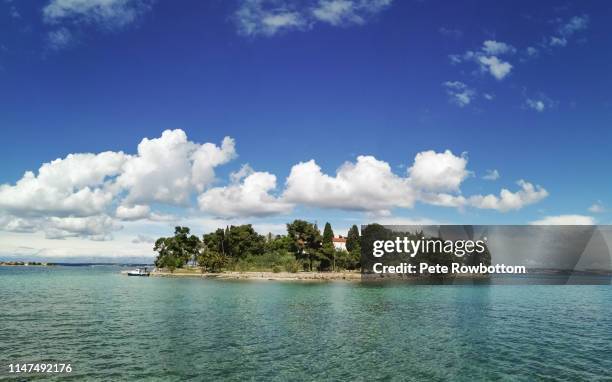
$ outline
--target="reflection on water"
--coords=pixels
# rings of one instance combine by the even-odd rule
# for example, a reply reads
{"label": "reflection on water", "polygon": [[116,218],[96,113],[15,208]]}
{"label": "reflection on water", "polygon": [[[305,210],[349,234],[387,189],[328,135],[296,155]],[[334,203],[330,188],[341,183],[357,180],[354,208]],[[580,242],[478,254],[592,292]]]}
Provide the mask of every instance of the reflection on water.
{"label": "reflection on water", "polygon": [[541,379],[590,380],[607,377],[612,367],[612,290],[610,286],[594,285],[555,286],[551,285],[429,285],[333,283],[237,282],[191,279],[150,278],[130,278],[120,275],[116,267],[0,268],[0,290],[2,297],[0,316],[0,359],[4,362],[55,360],[72,361],[75,380],[85,380],[141,378],[149,380],[433,380],[529,380]]}

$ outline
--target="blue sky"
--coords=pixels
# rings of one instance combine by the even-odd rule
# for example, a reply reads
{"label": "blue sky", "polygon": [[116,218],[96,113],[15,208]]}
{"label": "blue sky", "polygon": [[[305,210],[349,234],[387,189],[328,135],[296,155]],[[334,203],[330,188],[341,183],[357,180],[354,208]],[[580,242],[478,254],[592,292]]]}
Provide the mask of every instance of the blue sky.
{"label": "blue sky", "polygon": [[[609,223],[612,98],[610,33],[612,9],[603,2],[462,2],[373,0],[231,1],[50,0],[44,1],[0,1],[0,122],[3,139],[0,166],[0,253],[59,258],[74,256],[136,256],[150,254],[150,238],[170,232],[175,223],[189,224],[199,234],[218,225],[252,222],[261,230],[282,231],[282,224],[295,218],[332,222],[338,231],[369,221],[486,224],[522,224],[536,221]],[[185,138],[185,156],[166,166],[136,153],[142,138],[160,138],[166,129],[180,129],[173,139]],[[41,165],[74,153],[99,153],[109,151],[126,155],[100,158],[99,178],[74,181],[93,165],[79,157],[47,180],[38,176]],[[199,162],[197,171],[214,172],[214,177],[195,181],[194,154],[207,141],[215,145],[222,163]],[[186,197],[178,201],[154,192],[165,187],[137,171],[161,164],[158,174],[177,177],[168,193]],[[74,199],[86,188],[101,199]],[[34,172],[32,183],[18,185],[27,170]],[[223,149],[221,143],[225,136],[231,137],[236,147]],[[179,190],[173,189],[181,180],[190,184]],[[246,163],[250,166],[238,176],[231,177]],[[190,170],[182,179],[177,168]]]}

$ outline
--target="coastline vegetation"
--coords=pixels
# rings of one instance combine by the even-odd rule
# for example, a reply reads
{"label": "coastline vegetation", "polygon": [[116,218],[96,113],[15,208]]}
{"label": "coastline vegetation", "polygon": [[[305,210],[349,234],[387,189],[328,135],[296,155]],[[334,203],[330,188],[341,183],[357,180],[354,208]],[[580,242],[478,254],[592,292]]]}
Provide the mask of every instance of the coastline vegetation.
{"label": "coastline vegetation", "polygon": [[51,263],[43,262],[27,261],[0,261],[0,266],[52,266],[55,264]]}
{"label": "coastline vegetation", "polygon": [[[187,227],[177,226],[173,236],[158,238],[153,249],[158,253],[154,263],[158,269],[173,272],[179,268],[182,273],[265,272],[280,273],[364,271],[370,273],[375,263],[381,260],[371,255],[374,241],[404,237],[410,240],[419,240],[425,237],[424,232],[396,232],[378,224],[373,224],[363,227],[361,234],[356,225],[351,226],[347,234],[343,246],[334,246],[335,235],[330,224],[326,223],[322,233],[317,225],[303,220],[295,220],[287,225],[286,235],[260,234],[249,224],[221,228],[198,237]],[[491,255],[487,247],[482,253],[473,253],[459,256],[453,253],[445,253],[439,245],[437,250],[424,252],[420,250],[414,255],[406,253],[389,253],[390,257],[386,258],[385,265],[417,264],[424,263],[445,266],[449,269],[454,262],[464,265],[491,265]],[[429,237],[428,241],[441,243],[445,240],[441,237]],[[366,256],[362,258],[360,253],[363,247]]]}
{"label": "coastline vegetation", "polygon": [[360,269],[360,238],[357,226],[352,226],[346,237],[346,250],[334,247],[333,241],[334,235],[331,225],[327,222],[322,234],[317,225],[303,220],[295,220],[287,225],[287,235],[258,234],[250,224],[227,227],[204,234],[201,238],[193,234],[188,227],[177,226],[173,236],[156,239],[154,250],[158,253],[154,263],[157,268],[173,271],[178,268],[196,268],[203,272],[240,271],[267,271],[276,273],[285,272],[295,273],[301,271],[348,271]]}

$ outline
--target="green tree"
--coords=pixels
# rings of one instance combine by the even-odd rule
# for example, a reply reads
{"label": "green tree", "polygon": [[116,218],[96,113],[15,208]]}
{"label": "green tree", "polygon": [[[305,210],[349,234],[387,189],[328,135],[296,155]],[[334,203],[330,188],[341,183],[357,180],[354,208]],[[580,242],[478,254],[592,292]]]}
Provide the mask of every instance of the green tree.
{"label": "green tree", "polygon": [[228,244],[227,253],[232,259],[245,258],[243,257],[262,255],[265,251],[265,237],[257,233],[253,228],[251,224],[235,226],[229,227],[226,231],[227,244]]}
{"label": "green tree", "polygon": [[170,237],[164,237],[160,238],[155,242],[154,251],[159,252],[155,262],[156,267],[167,268],[172,271],[176,268],[181,268],[190,261],[195,261],[200,249],[200,241],[198,237],[194,235],[190,235],[190,229],[187,227],[176,226],[174,236]]}
{"label": "green tree", "polygon": [[355,269],[359,268],[359,265],[361,254],[360,234],[357,226],[353,225],[349,230],[347,235],[347,239],[346,246],[348,253],[346,260],[346,269]]}
{"label": "green tree", "polygon": [[214,249],[209,249],[203,244],[197,258],[197,263],[201,268],[203,273],[206,270],[213,272],[217,272],[221,270],[227,264],[229,260],[227,256],[221,253]]}
{"label": "green tree", "polygon": [[158,254],[154,262],[156,267],[161,268],[166,268],[173,272],[176,267],[180,266],[180,259],[177,257],[173,248],[174,248],[173,238],[162,237],[162,238],[157,239],[154,245],[154,249]]}
{"label": "green tree", "polygon": [[213,232],[204,235],[202,240],[203,244],[201,252],[198,260],[198,264],[209,269],[218,269],[229,264],[236,264],[238,260],[248,258],[252,256],[260,256],[264,254],[266,250],[266,238],[256,232],[250,224],[237,226],[229,226],[224,229],[220,228]]}
{"label": "green tree", "polygon": [[275,235],[269,234],[265,244],[265,252],[286,251],[290,252],[292,247],[292,240],[289,236],[285,235]]}
{"label": "green tree", "polygon": [[335,266],[336,252],[333,243],[334,234],[331,226],[328,221],[325,225],[322,238],[321,259],[320,269],[325,270],[330,269],[330,265],[332,270],[335,270]]}
{"label": "green tree", "polygon": [[347,236],[346,249],[350,252],[354,249],[360,249],[360,238],[358,226],[354,225],[349,229]]}
{"label": "green tree", "polygon": [[317,227],[311,223],[301,220],[295,220],[287,225],[288,236],[292,239],[291,246],[291,250],[295,255],[298,260],[307,261],[309,266],[309,270],[312,271],[313,267],[313,261],[319,258],[319,251],[321,247],[321,235]]}
{"label": "green tree", "polygon": [[177,226],[175,229],[175,233],[174,238],[181,261],[181,266],[186,264],[190,261],[195,261],[201,243],[198,237],[190,234],[190,230],[188,227],[184,227]]}
{"label": "green tree", "polygon": [[334,233],[332,229],[331,224],[327,222],[324,227],[322,242],[324,244],[333,244]]}
{"label": "green tree", "polygon": [[226,237],[226,230],[219,228],[213,232],[203,235],[202,243],[205,251],[210,251],[215,252],[221,254],[225,256],[228,245]]}

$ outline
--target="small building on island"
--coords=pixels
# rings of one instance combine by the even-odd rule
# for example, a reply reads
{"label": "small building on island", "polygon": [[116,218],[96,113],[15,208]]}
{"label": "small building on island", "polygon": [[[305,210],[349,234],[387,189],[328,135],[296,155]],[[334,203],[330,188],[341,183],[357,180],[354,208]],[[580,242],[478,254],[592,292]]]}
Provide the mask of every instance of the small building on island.
{"label": "small building on island", "polygon": [[340,236],[335,236],[332,240],[333,245],[336,250],[348,251],[347,250],[346,245],[346,241],[347,241],[346,237],[339,235]]}

